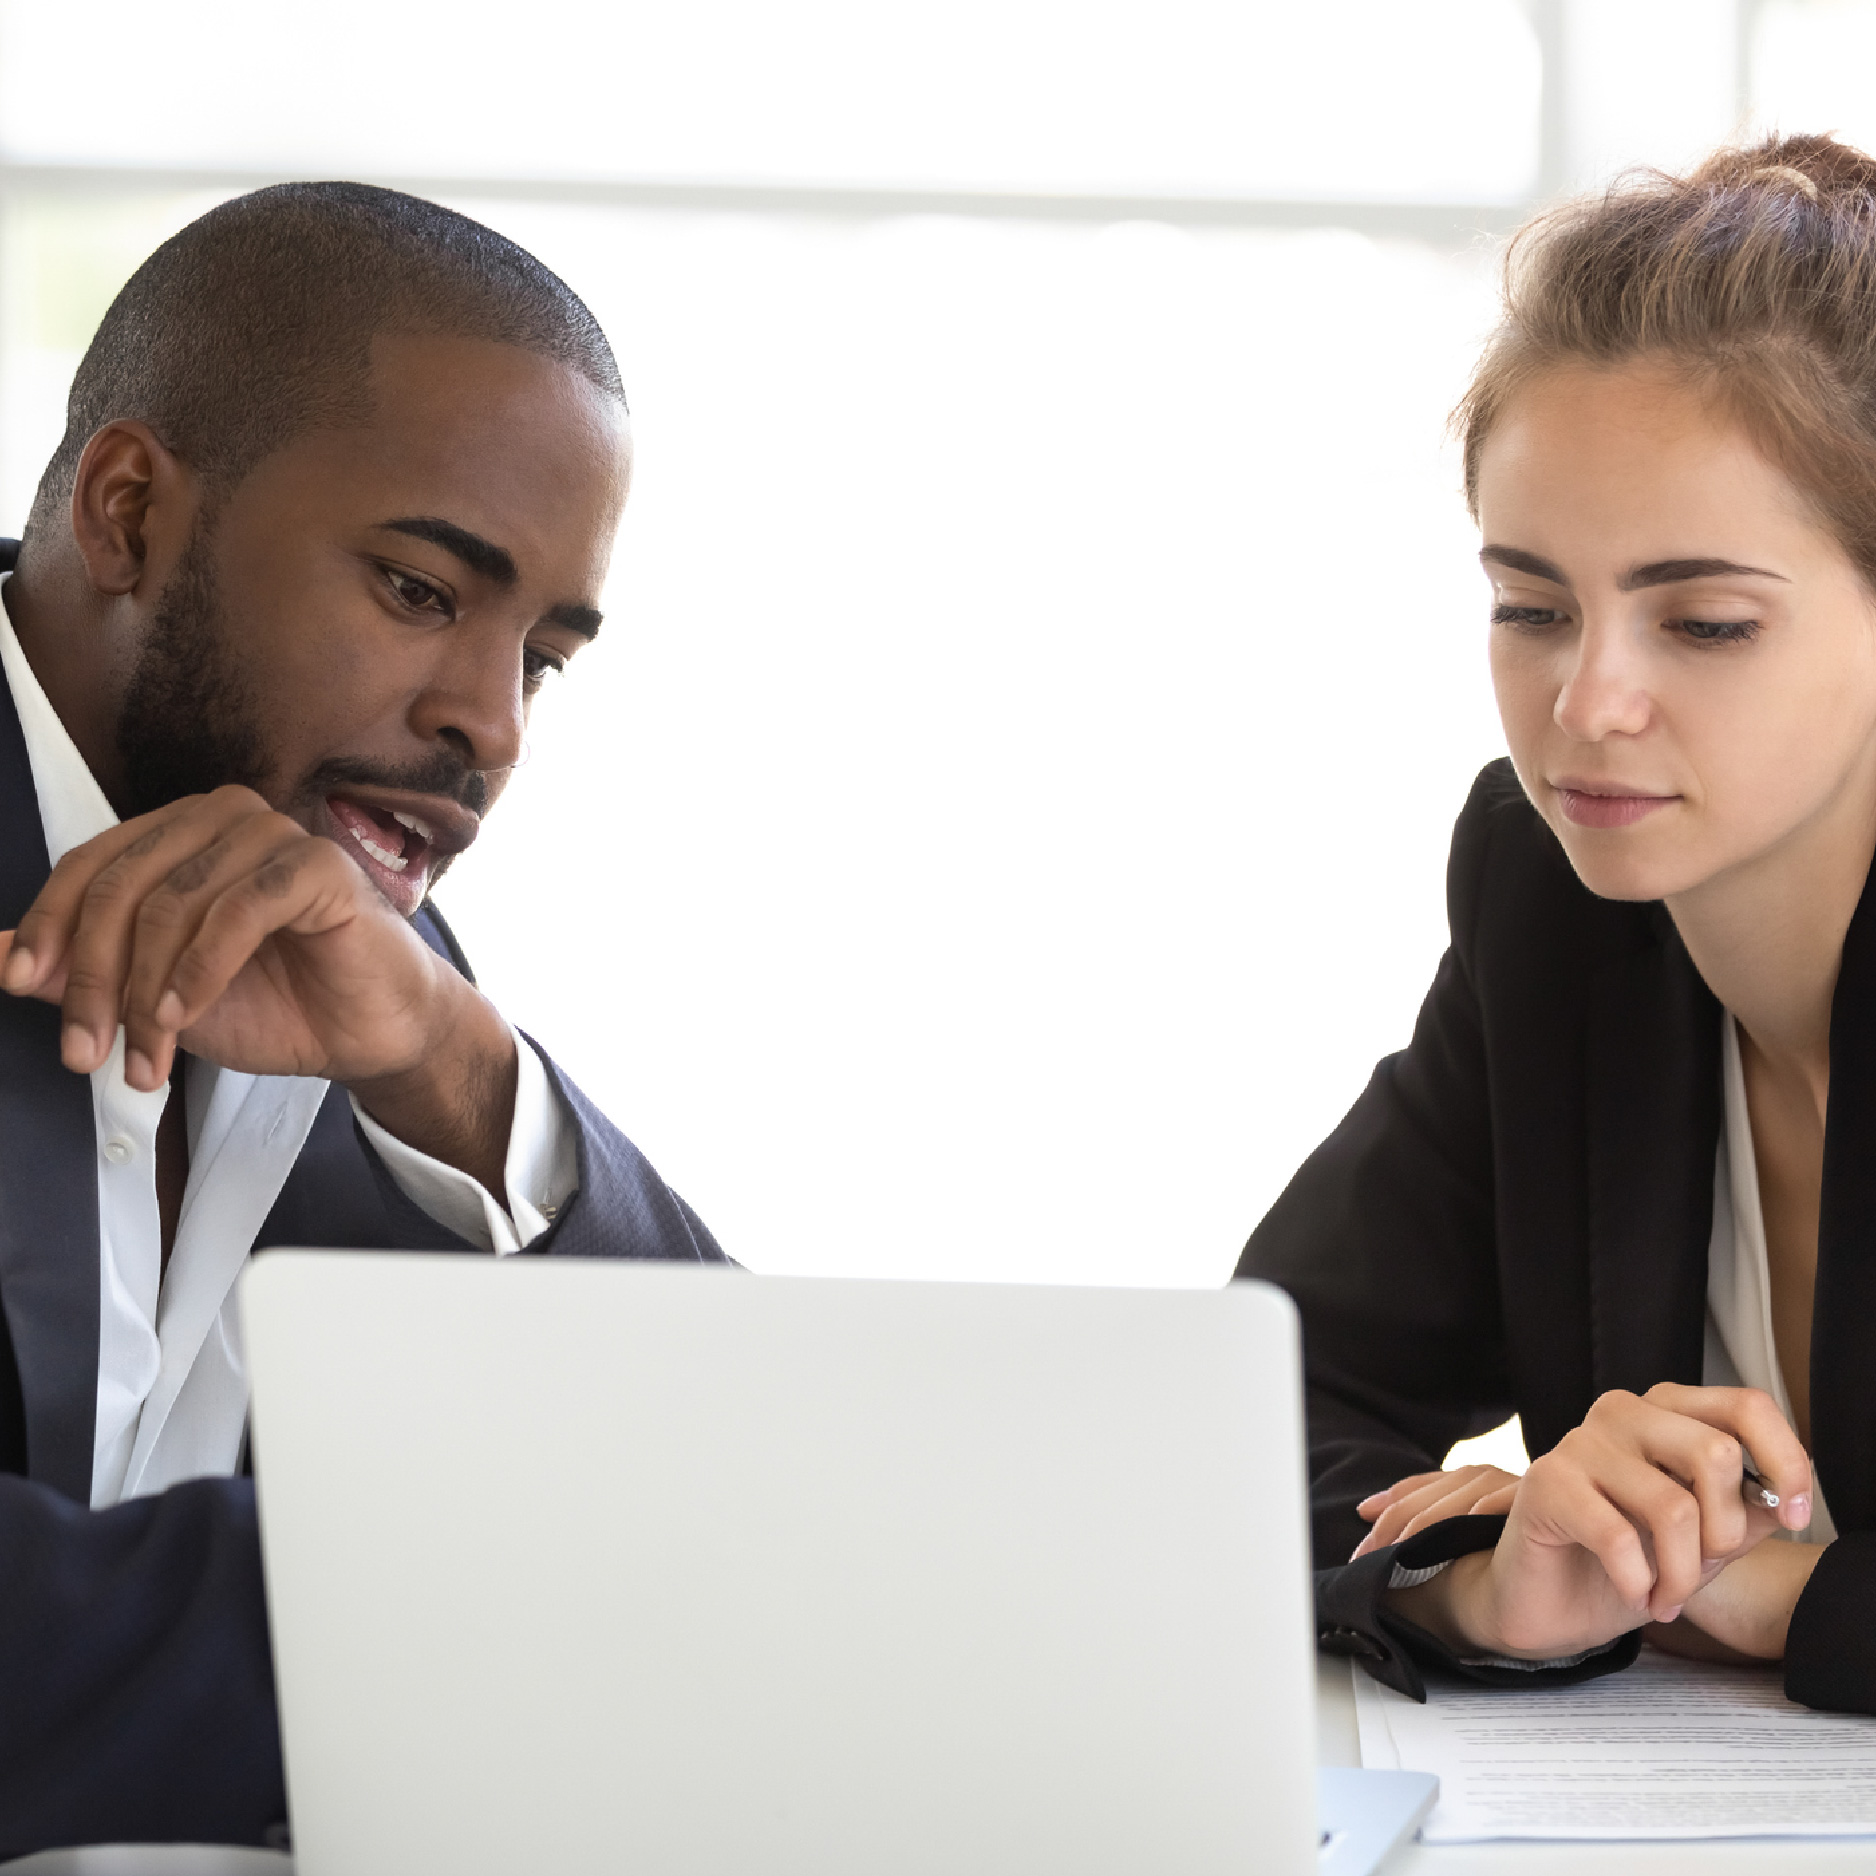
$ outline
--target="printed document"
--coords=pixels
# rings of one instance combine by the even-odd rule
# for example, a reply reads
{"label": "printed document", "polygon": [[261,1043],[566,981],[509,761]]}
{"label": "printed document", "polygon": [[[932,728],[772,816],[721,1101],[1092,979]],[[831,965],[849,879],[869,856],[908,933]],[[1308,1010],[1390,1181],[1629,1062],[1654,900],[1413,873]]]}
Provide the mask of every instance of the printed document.
{"label": "printed document", "polygon": [[1358,1673],[1354,1674],[1362,1764],[1432,1773],[1440,1779],[1440,1798],[1420,1834],[1427,1843],[1491,1839],[1638,1839],[1876,1835],[1876,1718],[1815,1712],[1786,1700],[1778,1671],[1724,1668],[1684,1661],[1645,1647],[1634,1667],[1567,1688],[1503,1689],[1429,1678],[1429,1701],[1424,1707]]}

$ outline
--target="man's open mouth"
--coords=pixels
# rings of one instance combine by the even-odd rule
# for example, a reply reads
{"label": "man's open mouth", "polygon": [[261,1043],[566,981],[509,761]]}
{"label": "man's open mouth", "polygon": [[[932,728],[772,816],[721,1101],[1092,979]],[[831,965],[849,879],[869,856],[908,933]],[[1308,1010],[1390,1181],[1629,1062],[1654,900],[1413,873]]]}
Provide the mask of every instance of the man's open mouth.
{"label": "man's open mouth", "polygon": [[405,917],[412,916],[422,903],[440,859],[463,849],[475,835],[476,817],[452,803],[423,802],[421,807],[335,795],[326,797],[324,804],[331,822],[329,835],[348,851],[387,900]]}

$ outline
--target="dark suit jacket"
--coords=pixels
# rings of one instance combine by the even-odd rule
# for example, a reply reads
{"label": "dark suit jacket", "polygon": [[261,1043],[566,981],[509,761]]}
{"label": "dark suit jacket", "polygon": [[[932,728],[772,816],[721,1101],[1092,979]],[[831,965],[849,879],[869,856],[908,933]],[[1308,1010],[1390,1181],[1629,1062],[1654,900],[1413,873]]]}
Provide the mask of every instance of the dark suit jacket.
{"label": "dark suit jacket", "polygon": [[[1274,1280],[1296,1299],[1303,1321],[1319,1636],[1404,1692],[1420,1692],[1416,1660],[1454,1666],[1439,1646],[1380,1607],[1395,1558],[1414,1566],[1490,1545],[1503,1520],[1462,1519],[1347,1566],[1364,1527],[1355,1503],[1404,1475],[1437,1466],[1450,1444],[1519,1413],[1531,1452],[1547,1451],[1606,1390],[1700,1382],[1715,1160],[1721,1121],[1721,1008],[1696,972],[1663,906],[1602,900],[1586,890],[1503,760],[1482,771],[1455,829],[1447,884],[1451,939],[1406,1051],[1383,1060],[1348,1116],[1300,1171],[1250,1239],[1236,1274]],[[1815,1468],[1841,1536],[1821,1562],[1792,1622],[1786,1689],[1808,1704],[1876,1713],[1876,893],[1867,889],[1846,937],[1836,993],[1811,1368]],[[1561,1679],[1627,1665],[1633,1639]]]}
{"label": "dark suit jacket", "polygon": [[[100,1513],[89,1512],[98,1356],[99,1260],[95,1129],[88,1080],[61,1068],[56,1008],[0,995],[0,1860],[54,1845],[107,1841],[257,1842],[286,1815],[252,1484],[246,1479],[199,1481]],[[400,1192],[355,1125],[346,1093],[334,1087],[257,1243],[469,1251]],[[724,1262],[700,1220],[551,1062],[547,1072],[578,1122],[579,1189],[532,1252]],[[0,931],[12,928],[46,881],[50,868],[22,734],[9,691],[0,682]],[[468,973],[443,920],[427,907],[416,921],[427,942]],[[0,572],[12,567],[16,543],[0,541]]]}

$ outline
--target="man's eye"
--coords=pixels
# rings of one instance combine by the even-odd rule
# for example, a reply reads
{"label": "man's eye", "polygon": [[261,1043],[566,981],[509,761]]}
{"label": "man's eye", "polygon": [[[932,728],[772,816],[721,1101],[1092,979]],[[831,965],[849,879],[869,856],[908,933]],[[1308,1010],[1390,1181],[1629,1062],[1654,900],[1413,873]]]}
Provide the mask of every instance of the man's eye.
{"label": "man's eye", "polygon": [[441,588],[426,580],[395,568],[386,568],[384,574],[398,600],[413,611],[428,611],[444,617],[454,617],[448,596]]}
{"label": "man's eye", "polygon": [[1555,609],[1501,604],[1494,607],[1491,616],[1493,624],[1531,632],[1544,631],[1564,621],[1567,615]]}
{"label": "man's eye", "polygon": [[524,684],[530,692],[539,690],[549,677],[561,674],[565,668],[564,661],[554,655],[537,650],[532,647],[525,647],[523,654]]}
{"label": "man's eye", "polygon": [[1747,642],[1757,637],[1760,627],[1756,620],[1730,621],[1715,621],[1680,618],[1664,621],[1669,629],[1698,644],[1715,644]]}

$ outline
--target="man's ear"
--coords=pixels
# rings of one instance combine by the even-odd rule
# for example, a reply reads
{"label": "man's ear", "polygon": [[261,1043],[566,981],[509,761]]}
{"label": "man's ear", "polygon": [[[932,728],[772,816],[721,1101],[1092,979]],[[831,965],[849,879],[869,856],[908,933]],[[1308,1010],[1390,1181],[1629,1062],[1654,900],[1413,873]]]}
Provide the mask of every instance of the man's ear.
{"label": "man's ear", "polygon": [[74,539],[94,590],[113,597],[133,592],[152,571],[163,580],[190,537],[199,496],[196,479],[186,465],[142,422],[122,418],[103,426],[87,443],[76,474],[70,510]]}

